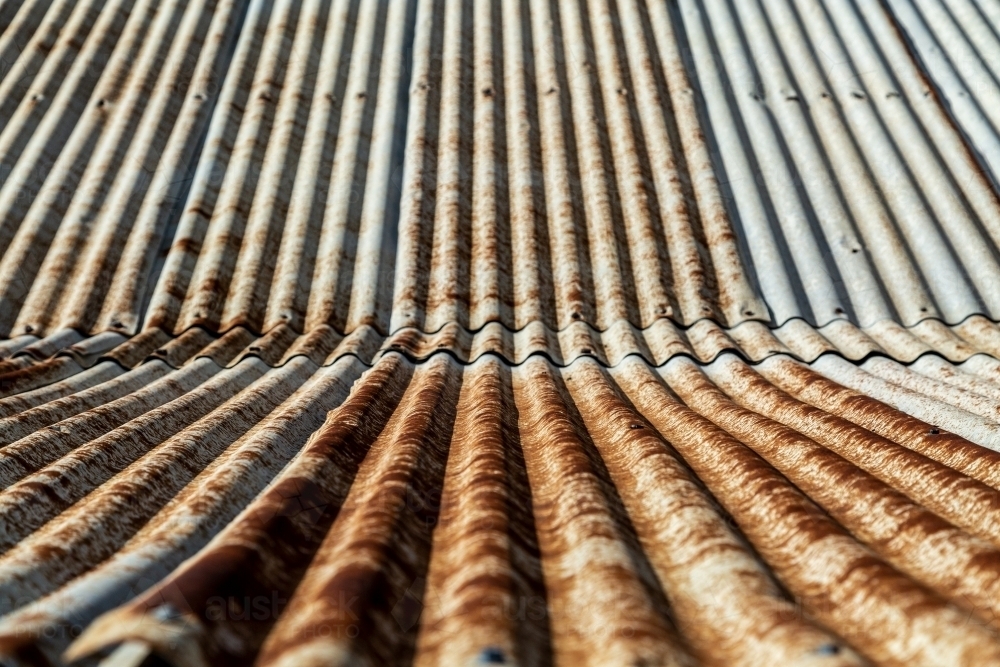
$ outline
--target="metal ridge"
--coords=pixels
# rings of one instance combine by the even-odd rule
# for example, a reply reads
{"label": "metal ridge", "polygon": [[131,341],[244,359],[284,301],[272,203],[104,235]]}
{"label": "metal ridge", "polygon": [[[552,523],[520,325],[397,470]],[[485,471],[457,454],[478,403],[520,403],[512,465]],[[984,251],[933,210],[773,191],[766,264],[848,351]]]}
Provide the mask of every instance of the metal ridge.
{"label": "metal ridge", "polygon": [[799,319],[773,330],[753,321],[725,331],[710,320],[702,320],[683,330],[662,322],[640,332],[623,321],[604,332],[597,332],[581,321],[558,333],[536,324],[514,333],[493,322],[473,333],[453,324],[429,335],[414,329],[404,329],[389,337],[379,335],[372,327],[361,327],[345,338],[327,325],[301,335],[286,325],[278,325],[263,336],[239,326],[220,336],[198,326],[176,337],[158,328],[149,328],[131,339],[111,331],[86,339],[74,330],[65,330],[45,339],[13,340],[10,353],[0,357],[0,381],[6,394],[24,392],[28,386],[18,381],[26,377],[39,386],[54,381],[53,371],[64,377],[109,360],[127,370],[157,358],[175,369],[197,357],[223,358],[216,349],[242,347],[240,353],[224,357],[230,366],[251,355],[260,358],[268,365],[276,368],[296,356],[308,356],[317,364],[328,365],[346,354],[369,360],[392,350],[419,362],[438,352],[446,352],[462,363],[470,363],[484,355],[495,355],[510,365],[519,365],[532,355],[542,355],[558,366],[568,365],[579,357],[590,356],[605,366],[614,366],[627,356],[638,356],[655,367],[680,354],[705,364],[713,361],[721,354],[732,351],[753,365],[780,353],[809,363],[829,352],[858,363],[874,356],[884,356],[908,364],[929,353],[951,362],[962,362],[980,353],[1000,358],[1000,327],[981,316],[972,316],[958,326],[948,327],[937,321],[925,321],[908,329],[887,321],[862,330],[841,319],[817,330]]}

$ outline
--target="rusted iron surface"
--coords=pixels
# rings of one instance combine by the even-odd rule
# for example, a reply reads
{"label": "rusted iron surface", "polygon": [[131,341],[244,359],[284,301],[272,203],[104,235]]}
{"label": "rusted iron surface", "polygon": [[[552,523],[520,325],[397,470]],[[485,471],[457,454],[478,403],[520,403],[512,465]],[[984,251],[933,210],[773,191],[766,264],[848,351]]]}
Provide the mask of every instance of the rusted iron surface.
{"label": "rusted iron surface", "polygon": [[[466,364],[443,352],[417,362],[390,351],[367,363],[350,354],[320,366],[304,353],[271,368],[264,348],[226,369],[198,353],[176,370],[157,358],[94,387],[14,416],[53,421],[61,409],[79,413],[0,449],[6,481],[0,495],[0,592],[12,610],[0,620],[0,650],[28,662],[36,653],[56,662],[137,645],[175,664],[326,664],[350,657],[385,664],[437,664],[491,659],[528,664],[607,664],[620,654],[656,664],[989,665],[1000,655],[995,633],[1000,462],[981,432],[946,421],[929,423],[862,393],[867,383],[920,397],[907,400],[946,417],[957,397],[918,394],[908,377],[850,363],[852,388],[825,377],[842,371],[780,354],[753,366],[731,352],[704,366],[682,354],[656,368],[633,354],[610,369],[591,357],[560,366],[535,353],[514,366],[491,354]],[[925,355],[907,371],[998,406],[1000,375],[993,357],[980,355],[960,365]],[[136,372],[180,379],[204,367],[207,377],[172,402],[128,420],[111,409]]]}
{"label": "rusted iron surface", "polygon": [[26,0],[0,6],[0,665],[370,665],[947,666],[1000,664],[1000,212],[996,184],[1000,11],[965,0],[482,0],[80,0]]}

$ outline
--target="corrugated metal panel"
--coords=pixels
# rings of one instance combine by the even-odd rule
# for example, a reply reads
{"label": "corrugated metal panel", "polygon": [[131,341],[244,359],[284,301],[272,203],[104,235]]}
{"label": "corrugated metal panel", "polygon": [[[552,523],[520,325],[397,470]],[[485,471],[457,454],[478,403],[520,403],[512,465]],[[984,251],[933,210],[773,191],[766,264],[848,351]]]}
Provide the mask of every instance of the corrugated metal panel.
{"label": "corrugated metal panel", "polygon": [[992,98],[1000,13],[962,0],[678,0],[318,0],[288,1],[23,0],[0,5],[0,300],[0,660],[1,665],[349,665],[991,665],[999,663],[1000,495],[1000,212],[994,180]]}
{"label": "corrugated metal panel", "polygon": [[[489,654],[528,664],[656,659],[662,664],[862,664],[854,650],[879,664],[990,664],[1000,647],[992,637],[996,574],[999,425],[981,412],[998,408],[998,361],[913,365],[909,380],[827,354],[811,365],[776,354],[755,369],[729,352],[703,368],[681,355],[657,369],[632,356],[610,370],[588,358],[560,368],[536,355],[513,368],[490,354],[466,366],[441,353],[418,365],[391,351],[366,372],[364,360],[350,354],[322,367],[302,354],[273,369],[251,356],[225,369],[225,357],[199,357],[175,371],[158,358],[96,386],[6,417],[5,424],[31,423],[37,431],[0,448],[5,490],[0,492],[4,553],[0,560],[0,594],[13,612],[0,621],[0,647],[31,664],[31,645],[54,659],[94,618],[139,595],[86,630],[71,656],[126,642],[141,642],[178,664],[325,664],[343,654],[385,663],[458,664]],[[288,343],[253,341],[265,357]],[[938,382],[952,389],[936,396]]]}
{"label": "corrugated metal panel", "polygon": [[[241,10],[238,0],[203,3],[159,2],[52,2],[25,48],[12,57],[0,85],[10,89],[3,97],[7,113],[0,112],[0,149],[5,167],[0,195],[0,332],[18,334],[51,331],[64,328],[136,331],[146,281],[178,198],[183,195],[189,170],[215,99],[214,91],[227,68],[229,44],[238,30]],[[28,2],[15,14],[14,25],[35,17],[40,3]],[[108,303],[126,307],[106,322],[99,317],[106,298]],[[14,32],[10,47],[21,47]]]}
{"label": "corrugated metal panel", "polygon": [[[935,316],[954,324],[975,313],[1000,318],[1000,269],[994,249],[1000,234],[1000,206],[988,179],[931,88],[892,17],[880,5],[781,0],[730,5],[718,0],[646,6],[636,0],[609,6],[490,4],[485,9],[430,2],[241,3],[234,0],[206,6],[176,2],[153,15],[150,3],[23,5],[6,36],[36,40],[16,58],[8,77],[7,176],[2,189],[6,328],[16,334],[64,329],[137,331],[148,290],[153,289],[146,323],[178,333],[195,324],[221,331],[239,325],[261,332],[283,322],[302,332],[325,323],[344,333],[365,324],[387,334],[408,326],[431,333],[452,322],[474,331],[495,320],[514,332],[537,321],[559,331],[579,319],[603,331],[623,320],[643,330],[664,316],[686,327],[708,316],[733,327],[746,319],[804,319],[820,326],[845,317],[865,328],[890,317],[908,326]],[[981,27],[969,36],[988,57],[991,42]],[[156,255],[164,236],[173,240],[165,261]],[[97,79],[91,62],[108,61]]]}
{"label": "corrugated metal panel", "polygon": [[[224,172],[222,182],[189,201],[188,222],[154,300],[151,323],[180,330],[195,324],[224,329],[239,324],[263,331],[283,321],[302,331],[324,322],[344,332],[366,323],[385,333],[407,327],[433,332],[452,322],[475,331],[493,320],[514,331],[538,321],[557,331],[580,319],[603,331],[622,320],[644,329],[663,316],[685,325],[710,316],[732,325],[758,317],[779,325],[796,316],[821,325],[846,316],[865,327],[894,316],[907,326],[934,316],[955,324],[974,313],[998,316],[1000,271],[994,247],[1000,231],[1000,206],[973,156],[927,86],[905,43],[881,9],[870,4],[827,11],[813,2],[723,3],[690,1],[674,7],[622,2],[617,13],[599,6],[489,5],[484,9],[429,2],[420,6],[411,37],[378,28],[388,7],[368,3],[353,22],[333,21],[319,55],[332,99],[292,75],[296,94],[312,94],[312,107],[293,102],[312,137],[298,163],[286,147],[299,145],[252,114],[217,118],[220,137],[228,127],[236,143],[205,154],[202,167]],[[227,94],[243,100],[279,59],[260,58],[226,81]],[[264,160],[290,182],[276,212],[272,200],[278,179],[261,177]],[[263,114],[281,114],[277,100],[299,100],[288,92],[256,101]],[[392,151],[403,126],[392,107],[406,104],[405,152]],[[275,16],[266,17],[263,41],[290,29]],[[311,18],[301,15],[294,39],[315,41]],[[401,97],[401,62],[411,62],[410,96]],[[768,305],[766,313],[745,273],[745,265]],[[740,260],[734,228],[747,245]],[[267,160],[268,151],[285,150],[283,159]],[[843,39],[869,32],[873,40]]]}

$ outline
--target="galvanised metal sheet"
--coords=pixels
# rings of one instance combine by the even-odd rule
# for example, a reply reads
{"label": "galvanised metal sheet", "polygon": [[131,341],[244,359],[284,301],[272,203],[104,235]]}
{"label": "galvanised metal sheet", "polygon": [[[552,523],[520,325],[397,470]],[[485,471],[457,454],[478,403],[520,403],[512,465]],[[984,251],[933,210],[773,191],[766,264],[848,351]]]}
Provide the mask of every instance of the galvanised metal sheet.
{"label": "galvanised metal sheet", "polygon": [[0,2],[0,580],[0,665],[417,665],[993,665],[999,661],[1000,489],[1000,235],[990,99],[1000,14],[965,0],[677,0],[285,0]]}
{"label": "galvanised metal sheet", "polygon": [[[946,63],[921,68],[931,40],[949,45],[966,80],[984,81],[995,38],[964,0],[887,3],[805,0],[584,3],[372,1],[170,3],[154,14],[151,2],[116,2],[23,3],[0,40],[12,63],[1,79],[0,146],[7,172],[0,190],[0,294],[7,335],[45,334],[64,328],[131,333],[153,325],[177,334],[196,324],[220,332],[239,325],[261,333],[282,322],[303,333],[325,323],[343,334],[366,324],[385,334],[409,327],[431,333],[453,322],[473,332],[494,321],[515,332],[538,321],[556,332],[579,320],[603,331],[623,321],[642,330],[663,318],[685,327],[707,318],[731,327],[752,319],[778,326],[798,317],[818,326],[843,318],[866,328],[887,319],[909,326],[934,317],[955,325],[972,314],[1000,317],[1000,206],[983,159],[993,132],[975,132]],[[972,110],[989,108],[989,86],[984,84]],[[942,15],[931,32],[920,17]]]}

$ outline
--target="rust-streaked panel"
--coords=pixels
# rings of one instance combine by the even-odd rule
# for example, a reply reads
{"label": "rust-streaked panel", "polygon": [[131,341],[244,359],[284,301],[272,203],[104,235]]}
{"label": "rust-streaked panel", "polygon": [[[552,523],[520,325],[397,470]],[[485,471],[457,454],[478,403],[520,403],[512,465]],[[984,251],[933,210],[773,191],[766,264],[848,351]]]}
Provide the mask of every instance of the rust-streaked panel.
{"label": "rust-streaked panel", "polygon": [[940,666],[1000,664],[1000,203],[996,183],[1000,11],[968,0],[288,0],[25,0],[0,3],[0,665],[377,665]]}

